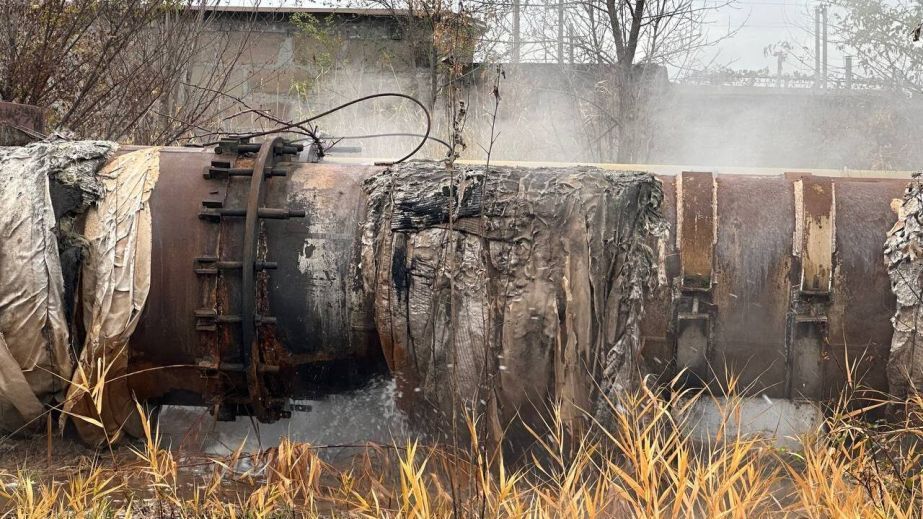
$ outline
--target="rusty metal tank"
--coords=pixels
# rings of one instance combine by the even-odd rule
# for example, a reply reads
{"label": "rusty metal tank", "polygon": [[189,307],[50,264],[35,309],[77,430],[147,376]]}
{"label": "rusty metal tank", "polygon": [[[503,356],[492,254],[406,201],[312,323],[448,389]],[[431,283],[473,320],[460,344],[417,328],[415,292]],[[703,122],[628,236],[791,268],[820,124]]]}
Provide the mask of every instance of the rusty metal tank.
{"label": "rusty metal tank", "polygon": [[[278,139],[264,144],[224,144],[214,149],[163,148],[160,177],[151,201],[154,233],[152,290],[130,351],[131,384],[137,395],[154,402],[216,405],[220,416],[253,414],[265,421],[285,416],[287,400],[335,391],[363,381],[383,366],[369,301],[362,297],[356,270],[360,234],[358,226],[366,209],[362,183],[378,166],[298,162],[295,148]],[[688,385],[715,385],[729,373],[739,374],[739,386],[771,397],[821,399],[844,384],[846,364],[854,361],[870,386],[886,389],[885,366],[895,305],[880,252],[886,233],[895,221],[891,200],[900,198],[907,180],[899,178],[852,178],[793,173],[782,175],[744,175],[685,172],[659,176],[665,190],[664,214],[670,224],[669,236],[659,244],[662,284],[648,299],[643,324],[643,355],[651,370],[671,374],[686,369]]]}

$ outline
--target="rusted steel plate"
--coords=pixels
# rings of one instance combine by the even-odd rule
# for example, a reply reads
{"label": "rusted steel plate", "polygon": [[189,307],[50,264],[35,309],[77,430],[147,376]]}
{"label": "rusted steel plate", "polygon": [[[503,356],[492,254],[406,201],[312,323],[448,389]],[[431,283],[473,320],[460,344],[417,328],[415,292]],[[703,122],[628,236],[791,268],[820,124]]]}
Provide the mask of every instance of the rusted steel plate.
{"label": "rusted steel plate", "polygon": [[820,399],[829,383],[828,363],[824,360],[829,358],[828,325],[827,316],[831,294],[835,244],[835,181],[829,177],[815,177],[809,174],[786,174],[785,178],[793,180],[795,230],[792,241],[793,267],[797,271],[792,274],[793,284],[798,289],[792,291],[791,330],[789,341],[788,355],[791,368],[787,384],[787,396],[792,398]]}
{"label": "rusted steel plate", "polygon": [[882,246],[886,233],[898,218],[891,208],[891,200],[902,198],[906,183],[904,179],[881,179],[871,180],[836,178],[836,249],[831,301],[828,312],[829,346],[829,357],[825,359],[828,382],[825,394],[836,395],[847,381],[846,366],[853,365],[853,378],[872,388],[886,390],[887,384],[885,369],[893,329],[890,320],[896,305],[882,256]]}
{"label": "rusted steel plate", "polygon": [[[799,238],[795,237],[796,212],[795,183],[807,177],[802,174],[786,176],[717,175],[717,239],[715,247],[711,315],[713,319],[709,372],[720,381],[733,374],[739,377],[738,387],[775,397],[823,397],[839,390],[847,379],[846,362],[859,364],[855,372],[870,387],[886,389],[884,366],[891,335],[890,317],[895,306],[880,253],[884,237],[896,218],[891,209],[891,200],[900,198],[907,180],[897,179],[813,178],[821,188],[813,188],[801,207],[814,224]],[[663,365],[668,343],[676,344],[673,370],[693,369],[697,358],[680,354],[681,335],[689,332],[693,321],[671,320],[665,308],[672,308],[677,318],[690,312],[688,293],[683,291],[680,267],[671,258],[682,257],[682,241],[672,236],[662,244],[663,271],[666,282],[648,297],[642,327],[646,365],[654,370]],[[660,177],[664,185],[664,214],[672,224],[678,225],[676,177]],[[801,256],[809,256],[808,272],[802,276]],[[703,341],[701,330],[694,330],[699,342]],[[802,277],[808,280],[802,293]]]}
{"label": "rusted steel plate", "polygon": [[716,239],[715,202],[715,182],[713,174],[709,172],[683,172],[678,179],[676,192],[678,209],[676,222],[678,247],[681,260],[682,278],[682,289],[687,290],[707,290],[711,288],[714,251],[714,246]]}
{"label": "rusted steel plate", "polygon": [[279,318],[277,327],[290,351],[297,358],[324,358],[373,362],[381,356],[373,321],[371,302],[364,298],[358,271],[359,225],[366,208],[362,181],[381,167],[329,164],[308,164],[295,168],[286,183],[270,183],[267,197],[276,204],[305,210],[305,219],[267,223],[266,233],[269,244],[284,243],[286,246],[272,247],[272,254],[279,266],[270,279],[269,302]]}
{"label": "rusted steel plate", "polygon": [[[217,249],[218,237],[213,225],[198,218],[202,200],[213,195],[216,187],[202,177],[202,170],[211,162],[212,153],[200,149],[164,148],[160,156],[160,177],[151,197],[152,227],[153,231],[151,289],[140,323],[131,340],[130,369],[134,371],[160,367],[131,378],[131,386],[139,395],[153,400],[170,392],[186,394],[191,400],[195,395],[207,399],[206,381],[193,366],[210,352],[202,352],[196,325],[195,313],[201,306],[204,295],[198,276],[194,273],[195,259]],[[185,368],[163,368],[177,365],[189,366]]]}
{"label": "rusted steel plate", "polygon": [[831,289],[833,257],[835,245],[835,187],[833,178],[806,176],[795,181],[795,210],[796,226],[794,251],[800,257],[801,265],[800,290],[807,294],[828,294]]}
{"label": "rusted steel plate", "polygon": [[712,377],[714,369],[711,365],[711,360],[714,355],[712,348],[713,326],[714,322],[712,317],[708,311],[699,307],[699,301],[693,299],[693,305],[690,311],[678,311],[675,323],[676,342],[675,357],[676,365],[681,366],[686,370],[684,379],[686,384],[696,387],[707,385]]}
{"label": "rusted steel plate", "polygon": [[826,317],[795,314],[792,319],[792,332],[789,351],[791,367],[786,398],[805,399],[817,399],[822,398],[833,374],[828,372],[829,349]]}
{"label": "rusted steel plate", "polygon": [[747,387],[773,397],[784,396],[786,375],[786,341],[789,304],[789,278],[791,259],[791,242],[794,224],[792,215],[793,195],[791,183],[782,177],[758,177],[718,176],[717,180],[718,238],[715,250],[716,266],[713,301],[716,306],[716,317],[712,364],[721,383],[732,375],[740,377],[740,389]]}
{"label": "rusted steel plate", "polygon": [[687,383],[700,386],[706,383],[712,372],[710,360],[713,356],[712,346],[714,323],[711,291],[713,282],[714,250],[718,232],[716,223],[717,207],[715,178],[711,172],[683,172],[677,180],[676,199],[677,209],[676,234],[680,260],[680,284],[672,302],[675,339],[675,363],[685,369]]}

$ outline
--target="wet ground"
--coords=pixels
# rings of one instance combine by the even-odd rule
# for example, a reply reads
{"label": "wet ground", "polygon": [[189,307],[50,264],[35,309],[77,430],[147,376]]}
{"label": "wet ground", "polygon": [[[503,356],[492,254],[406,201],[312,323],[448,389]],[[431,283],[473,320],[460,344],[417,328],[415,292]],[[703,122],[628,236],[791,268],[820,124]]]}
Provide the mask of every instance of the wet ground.
{"label": "wet ground", "polygon": [[277,446],[282,437],[320,447],[326,457],[332,457],[354,445],[360,446],[369,442],[385,444],[402,443],[409,437],[406,419],[396,406],[394,380],[383,377],[373,380],[363,388],[314,400],[294,401],[292,418],[269,424],[260,423],[247,417],[238,417],[234,422],[216,421],[205,408],[173,406],[166,406],[160,412],[158,422],[164,445],[187,452],[191,451],[211,455],[225,455],[235,451],[243,444],[245,452],[253,452]]}

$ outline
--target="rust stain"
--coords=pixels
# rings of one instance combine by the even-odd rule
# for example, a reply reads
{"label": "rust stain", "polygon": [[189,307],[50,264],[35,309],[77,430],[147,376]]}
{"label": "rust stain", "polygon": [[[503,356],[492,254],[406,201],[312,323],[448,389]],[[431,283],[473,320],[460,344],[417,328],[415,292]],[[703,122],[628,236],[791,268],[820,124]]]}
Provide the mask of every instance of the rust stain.
{"label": "rust stain", "polygon": [[678,206],[677,217],[677,235],[682,271],[681,276],[682,288],[690,290],[706,290],[711,289],[714,249],[716,239],[715,218],[715,184],[713,174],[709,172],[682,172],[677,185]]}
{"label": "rust stain", "polygon": [[826,294],[830,292],[832,278],[833,258],[835,246],[835,189],[831,178],[811,176],[797,181],[796,190],[800,186],[802,198],[801,224],[803,231],[801,238],[800,254],[802,268],[800,286],[802,292],[818,294]]}

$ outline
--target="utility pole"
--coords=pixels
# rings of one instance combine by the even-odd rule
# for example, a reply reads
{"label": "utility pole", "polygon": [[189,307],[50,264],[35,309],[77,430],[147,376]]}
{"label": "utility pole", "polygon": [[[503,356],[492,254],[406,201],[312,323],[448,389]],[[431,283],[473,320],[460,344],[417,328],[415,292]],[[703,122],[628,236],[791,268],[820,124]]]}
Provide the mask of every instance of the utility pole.
{"label": "utility pole", "polygon": [[851,89],[853,82],[852,57],[853,56],[845,56],[845,71],[846,79],[845,77],[846,85],[846,89]]}
{"label": "utility pole", "polygon": [[575,37],[573,27],[569,22],[568,25],[568,30],[569,52],[569,64],[573,65],[575,62],[574,53],[574,49],[575,45],[574,40]]}
{"label": "utility pole", "polygon": [[511,59],[512,63],[520,63],[520,0],[513,0],[512,25],[512,46]]}
{"label": "utility pole", "polygon": [[557,41],[557,56],[559,65],[564,63],[564,16],[565,12],[564,5],[564,0],[558,0]]}
{"label": "utility pole", "polygon": [[783,61],[785,56],[785,52],[781,50],[777,50],[774,54],[777,58],[777,70],[776,87],[781,89],[782,85],[782,77]]}
{"label": "utility pole", "polygon": [[820,43],[821,39],[820,32],[821,34],[820,19],[820,8],[816,6],[814,12],[815,30],[814,34],[815,38],[815,88],[819,88],[821,81],[821,47]]}
{"label": "utility pole", "polygon": [[822,52],[822,86],[825,90],[827,87],[828,72],[827,68],[828,62],[827,50],[828,46],[828,30],[827,5],[822,3],[821,8],[823,30],[822,33],[823,40],[822,45],[823,45]]}

